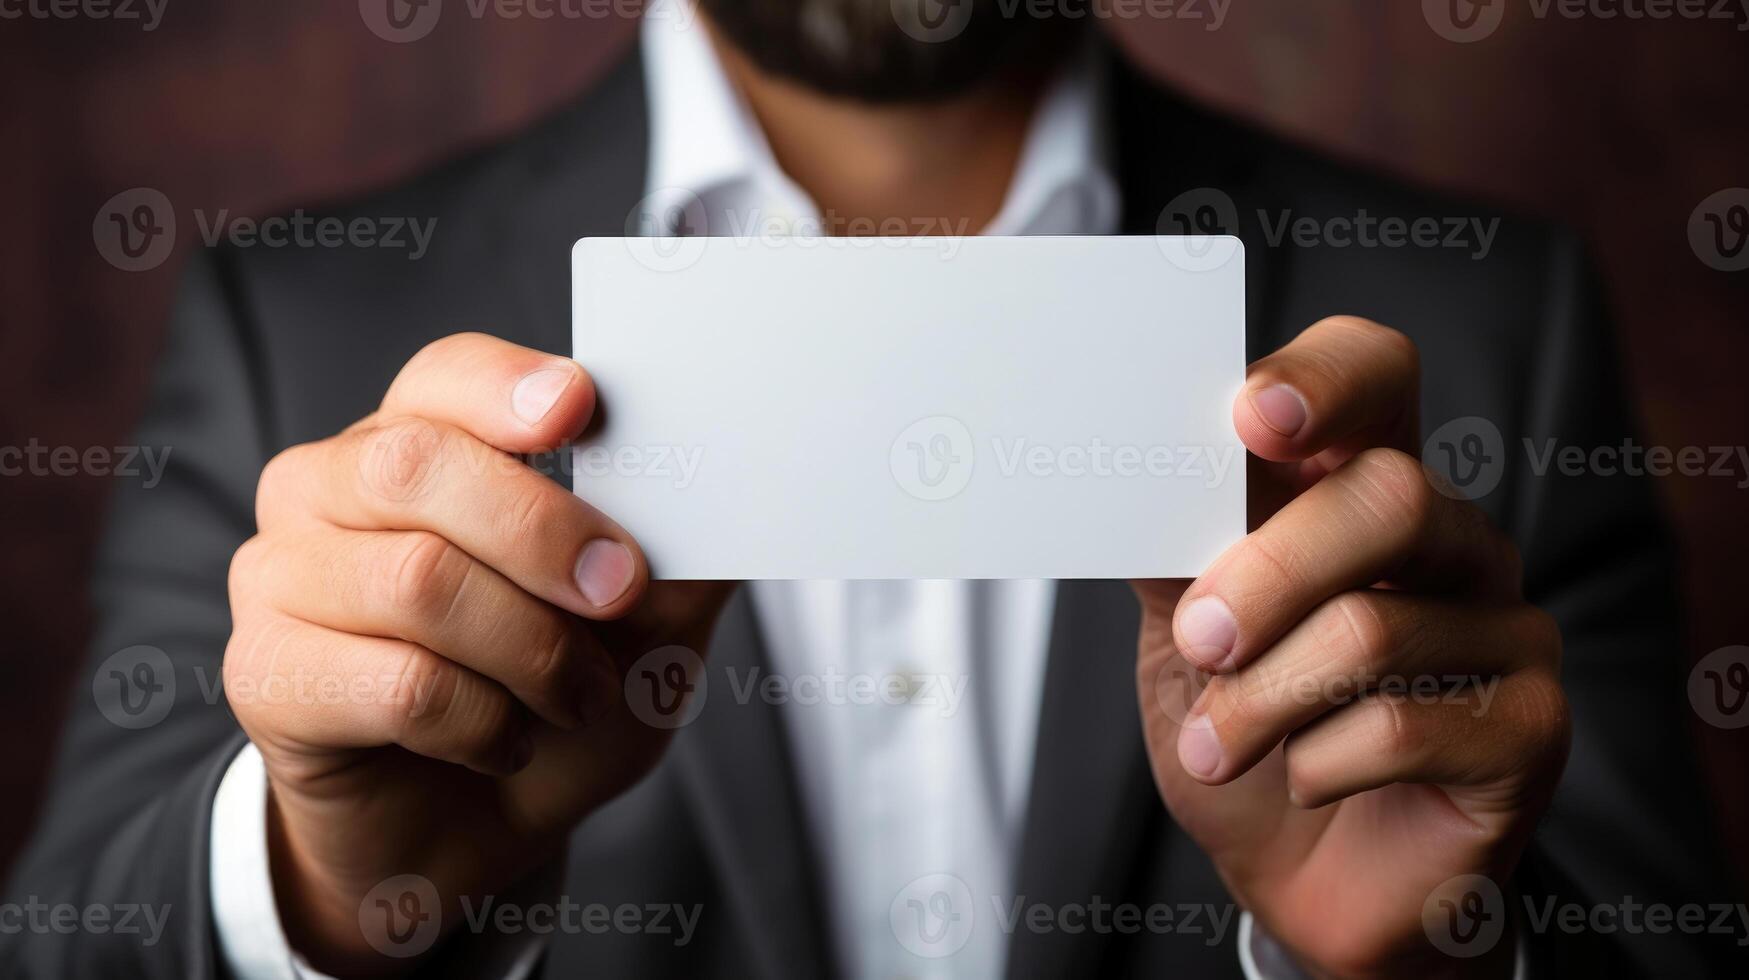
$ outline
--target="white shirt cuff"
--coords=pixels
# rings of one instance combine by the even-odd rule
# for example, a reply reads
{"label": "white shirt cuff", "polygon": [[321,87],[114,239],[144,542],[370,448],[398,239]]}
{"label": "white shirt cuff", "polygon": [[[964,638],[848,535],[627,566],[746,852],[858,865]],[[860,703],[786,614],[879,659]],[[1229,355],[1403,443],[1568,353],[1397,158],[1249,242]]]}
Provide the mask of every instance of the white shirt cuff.
{"label": "white shirt cuff", "polygon": [[[1254,923],[1254,918],[1249,912],[1241,910],[1238,937],[1238,950],[1242,971],[1246,980],[1306,980],[1307,974],[1301,970],[1284,948]],[[1527,956],[1524,933],[1521,928],[1517,937],[1514,962],[1513,980],[1528,980]]]}
{"label": "white shirt cuff", "polygon": [[[226,965],[236,980],[332,980],[291,950],[278,916],[268,854],[266,817],[268,788],[264,765],[255,745],[247,744],[231,762],[214,797],[211,824],[209,885],[216,936]],[[502,980],[524,980],[531,975],[544,949],[544,938],[526,931],[495,940],[483,935],[472,939],[466,954],[448,961],[460,971],[457,976],[496,977]],[[439,975],[451,973],[449,968],[439,968]]]}

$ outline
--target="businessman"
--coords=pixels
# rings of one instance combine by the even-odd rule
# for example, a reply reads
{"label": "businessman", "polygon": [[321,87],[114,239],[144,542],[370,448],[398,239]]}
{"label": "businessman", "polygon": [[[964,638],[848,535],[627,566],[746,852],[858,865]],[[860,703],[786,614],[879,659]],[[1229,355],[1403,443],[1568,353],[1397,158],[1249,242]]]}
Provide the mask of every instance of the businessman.
{"label": "businessman", "polygon": [[[61,743],[51,798],[7,896],[80,909],[138,906],[165,914],[155,942],[117,929],[0,933],[0,973],[48,976],[695,976],[1521,976],[1723,973],[1731,939],[1688,928],[1599,930],[1547,911],[1727,901],[1684,733],[1667,542],[1643,481],[1538,472],[1503,453],[1496,487],[1471,499],[1421,466],[1423,424],[1486,418],[1505,443],[1620,444],[1630,431],[1596,283],[1570,237],[1337,164],[1189,103],[1142,76],[1062,8],[901,0],[703,0],[700,10],[658,2],[638,44],[585,98],[524,133],[330,213],[436,221],[420,260],[365,247],[209,250],[188,271],[140,443],[175,447],[160,485],[120,492],[98,566],[91,676],[138,698],[173,692],[144,723],[81,691]],[[1252,531],[1193,582],[653,582],[636,538],[542,470],[597,410],[588,366],[568,359],[567,248],[579,236],[772,229],[839,235],[895,222],[907,228],[1085,236],[1223,229],[1246,240],[1250,369],[1231,417],[1253,456]],[[966,679],[956,711],[734,696],[732,679],[753,676]],[[1323,242],[1270,234],[1281,220],[1489,220],[1486,248]],[[682,725],[639,699],[698,695]]]}

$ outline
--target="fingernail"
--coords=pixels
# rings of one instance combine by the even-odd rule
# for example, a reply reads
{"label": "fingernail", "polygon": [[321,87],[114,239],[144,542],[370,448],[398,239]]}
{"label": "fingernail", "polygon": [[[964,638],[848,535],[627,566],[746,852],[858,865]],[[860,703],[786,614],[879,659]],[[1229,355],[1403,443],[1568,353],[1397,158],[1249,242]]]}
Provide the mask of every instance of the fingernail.
{"label": "fingernail", "polygon": [[527,425],[536,425],[547,415],[574,379],[576,372],[565,368],[545,368],[531,373],[519,380],[512,392],[512,408],[515,415]]}
{"label": "fingernail", "polygon": [[1178,612],[1178,630],[1184,646],[1183,653],[1205,670],[1221,670],[1230,666],[1237,637],[1238,625],[1230,608],[1219,596],[1206,595],[1189,602]]}
{"label": "fingernail", "polygon": [[624,594],[631,584],[635,570],[635,563],[630,552],[624,545],[609,539],[597,539],[588,543],[580,554],[575,567],[575,580],[584,597],[598,608],[608,606]]}
{"label": "fingernail", "polygon": [[1255,411],[1268,426],[1284,436],[1293,437],[1301,430],[1307,421],[1308,411],[1305,401],[1294,388],[1285,384],[1276,384],[1253,393],[1250,399]]}
{"label": "fingernail", "polygon": [[1198,777],[1207,778],[1213,775],[1221,764],[1223,751],[1210,719],[1205,714],[1192,714],[1183,724],[1177,746],[1180,762],[1187,771]]}

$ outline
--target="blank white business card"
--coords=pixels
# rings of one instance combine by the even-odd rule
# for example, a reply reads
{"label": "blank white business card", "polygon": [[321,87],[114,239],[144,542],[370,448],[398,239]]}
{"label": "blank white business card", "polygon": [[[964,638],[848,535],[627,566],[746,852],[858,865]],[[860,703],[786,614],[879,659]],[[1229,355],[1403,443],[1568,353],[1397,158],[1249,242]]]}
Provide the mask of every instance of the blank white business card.
{"label": "blank white business card", "polygon": [[1245,532],[1245,452],[1231,425],[1231,405],[1244,380],[1244,255],[1234,238],[1136,237],[960,238],[591,238],[573,248],[573,353],[596,380],[600,416],[571,457],[576,492],[626,527],[645,548],[655,577],[666,579],[1106,578],[1195,576]]}

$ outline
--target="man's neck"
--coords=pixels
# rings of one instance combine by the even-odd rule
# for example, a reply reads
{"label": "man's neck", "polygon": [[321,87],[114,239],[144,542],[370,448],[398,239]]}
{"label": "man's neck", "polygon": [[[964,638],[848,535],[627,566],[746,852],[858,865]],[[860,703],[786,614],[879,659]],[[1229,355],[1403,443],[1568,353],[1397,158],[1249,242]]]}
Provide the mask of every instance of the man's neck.
{"label": "man's neck", "polygon": [[778,164],[815,201],[831,234],[973,234],[984,228],[999,212],[1022,150],[1032,114],[1049,72],[1036,69],[993,80],[954,99],[923,105],[874,105],[825,97],[794,83],[761,72],[747,57],[713,31],[712,40],[730,81],[739,89],[762,128]]}

